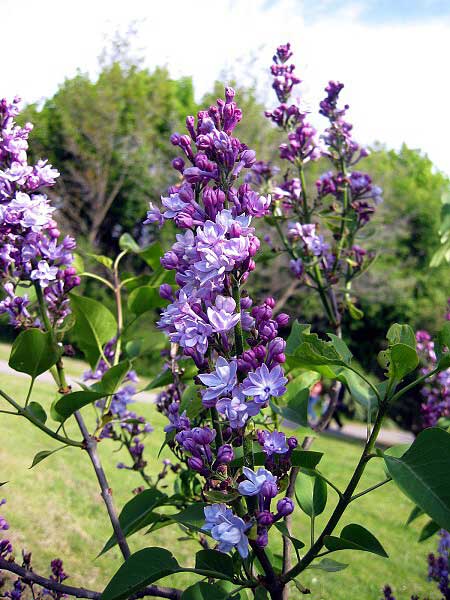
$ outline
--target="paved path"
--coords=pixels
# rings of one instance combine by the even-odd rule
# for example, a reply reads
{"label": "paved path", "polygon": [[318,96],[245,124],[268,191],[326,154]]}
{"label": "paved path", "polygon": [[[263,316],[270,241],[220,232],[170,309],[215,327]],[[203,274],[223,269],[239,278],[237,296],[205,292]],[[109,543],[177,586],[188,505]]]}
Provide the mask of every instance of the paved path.
{"label": "paved path", "polygon": [[[0,383],[1,381],[1,374],[4,374],[17,377],[30,379],[26,373],[17,372],[10,368],[6,361],[0,360]],[[154,403],[156,396],[156,394],[152,392],[141,392],[135,396],[136,402],[149,403]],[[47,372],[40,375],[37,379],[38,381],[46,383],[54,384],[54,380],[52,376],[49,372]],[[75,389],[80,389],[76,381],[82,379],[80,377],[67,376],[68,383]]]}
{"label": "paved path", "polygon": [[[366,428],[362,423],[348,422],[339,430],[336,425],[332,424],[325,434],[331,436],[342,439],[364,442],[366,438]],[[377,444],[381,447],[387,447],[398,444],[410,444],[414,439],[414,435],[408,432],[394,429],[382,429],[378,438]],[[12,370],[5,361],[0,360],[0,382],[1,380],[1,373],[14,376],[28,378],[29,376],[24,373],[20,373]],[[157,394],[150,392],[142,392],[136,396],[136,401],[146,403],[153,403]],[[44,383],[55,383],[50,373],[44,373],[37,378]],[[75,380],[69,377],[68,380],[76,389],[77,385]]]}

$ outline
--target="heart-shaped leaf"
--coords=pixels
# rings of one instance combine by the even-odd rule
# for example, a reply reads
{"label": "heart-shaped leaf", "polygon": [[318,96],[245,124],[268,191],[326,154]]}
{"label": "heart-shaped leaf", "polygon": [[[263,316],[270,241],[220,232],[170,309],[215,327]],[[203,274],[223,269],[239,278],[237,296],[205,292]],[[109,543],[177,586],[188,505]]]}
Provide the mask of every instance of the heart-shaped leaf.
{"label": "heart-shaped leaf", "polygon": [[15,340],[13,344],[8,364],[14,370],[28,374],[34,379],[52,367],[59,359],[61,355],[61,350],[54,343],[50,332],[43,332],[36,328],[31,328],[22,332]]}

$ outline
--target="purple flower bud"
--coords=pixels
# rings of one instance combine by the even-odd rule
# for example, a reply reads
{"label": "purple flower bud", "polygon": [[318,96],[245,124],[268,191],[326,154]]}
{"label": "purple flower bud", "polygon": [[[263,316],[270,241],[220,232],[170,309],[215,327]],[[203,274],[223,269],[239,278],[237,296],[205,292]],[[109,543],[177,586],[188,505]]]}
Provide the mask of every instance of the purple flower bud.
{"label": "purple flower bud", "polygon": [[173,168],[182,173],[185,167],[185,161],[180,157],[178,157],[172,160],[172,164]]}
{"label": "purple flower bud", "polygon": [[181,136],[177,133],[173,133],[170,138],[170,142],[175,146],[179,146],[180,144],[180,138]]}
{"label": "purple flower bud", "polygon": [[220,446],[217,453],[217,461],[220,463],[228,463],[232,461],[234,457],[234,452],[232,446],[228,444],[223,444],[225,445]]}
{"label": "purple flower bud", "polygon": [[265,481],[262,486],[260,491],[263,497],[268,499],[270,498],[274,498],[278,493],[278,488],[276,483],[271,481]]}
{"label": "purple flower bud", "polygon": [[289,321],[289,315],[288,315],[285,313],[281,313],[277,315],[275,319],[278,324],[280,327],[284,327],[288,325]]}
{"label": "purple flower bud", "polygon": [[174,297],[173,296],[172,287],[168,284],[162,284],[159,289],[159,293],[160,297],[166,300],[173,301]]}
{"label": "purple flower bud", "polygon": [[294,504],[292,500],[290,498],[286,497],[281,499],[280,499],[277,504],[277,508],[278,514],[280,517],[284,517],[289,515],[293,512],[294,508]]}
{"label": "purple flower bud", "polygon": [[257,516],[257,519],[258,523],[262,526],[268,527],[272,525],[274,521],[274,516],[270,511],[264,510],[265,511],[261,511]]}
{"label": "purple flower bud", "polygon": [[191,469],[198,472],[202,472],[204,469],[204,465],[202,459],[198,457],[190,457],[187,462],[190,469]]}
{"label": "purple flower bud", "polygon": [[194,440],[197,444],[204,445],[210,444],[214,439],[217,431],[211,429],[208,427],[195,427],[192,431],[192,435]]}
{"label": "purple flower bud", "polygon": [[290,450],[291,450],[295,449],[298,445],[298,440],[294,437],[292,436],[287,439],[287,444]]}
{"label": "purple flower bud", "polygon": [[255,541],[257,546],[261,548],[267,547],[268,543],[268,534],[267,529],[264,529],[257,537]]}

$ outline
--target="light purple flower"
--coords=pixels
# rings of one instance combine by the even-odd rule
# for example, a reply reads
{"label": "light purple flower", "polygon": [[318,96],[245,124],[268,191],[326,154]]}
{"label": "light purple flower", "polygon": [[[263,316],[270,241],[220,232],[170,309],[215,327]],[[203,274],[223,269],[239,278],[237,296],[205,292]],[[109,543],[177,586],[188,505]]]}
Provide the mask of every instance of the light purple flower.
{"label": "light purple flower", "polygon": [[237,305],[232,297],[225,297],[218,295],[215,302],[215,307],[208,307],[207,312],[208,318],[215,332],[227,332],[236,325],[240,318],[240,314],[233,313]]}
{"label": "light purple flower", "polygon": [[58,267],[49,266],[48,261],[41,260],[38,264],[38,268],[31,271],[31,279],[39,282],[42,288],[44,288],[48,286],[50,282],[55,280],[58,272]]}
{"label": "light purple flower", "polygon": [[262,467],[260,467],[256,473],[247,467],[243,467],[243,473],[247,479],[239,483],[238,490],[241,495],[248,496],[255,496],[259,494],[263,486],[266,482],[270,484],[276,484],[277,480],[277,477],[273,476],[271,472]]}
{"label": "light purple flower", "polygon": [[248,396],[253,396],[255,402],[263,404],[267,402],[271,396],[282,396],[286,391],[285,385],[288,379],[284,376],[282,367],[279,365],[275,366],[270,372],[266,364],[263,364],[253,372],[250,372],[244,381],[242,387],[243,393]]}
{"label": "light purple flower", "polygon": [[267,431],[261,431],[258,435],[258,440],[262,447],[264,452],[269,456],[271,456],[274,454],[286,454],[289,450],[286,439],[286,436],[283,432],[275,431],[271,433]]}
{"label": "light purple flower", "polygon": [[144,224],[150,224],[157,223],[160,229],[164,225],[164,217],[160,210],[158,206],[154,206],[152,202],[149,202],[149,210],[147,213],[147,218],[144,222]]}
{"label": "light purple flower", "polygon": [[216,406],[217,410],[228,419],[231,428],[234,429],[243,427],[250,417],[258,414],[260,407],[254,402],[246,402],[244,396],[237,386],[233,391],[233,395],[232,399],[226,398],[219,399]]}
{"label": "light purple flower", "polygon": [[209,389],[204,392],[203,397],[203,404],[215,406],[215,400],[231,391],[237,382],[236,371],[237,373],[237,364],[236,360],[231,360],[229,363],[224,357],[218,357],[216,364],[216,368],[214,372],[206,374],[199,374],[198,377]]}
{"label": "light purple flower", "polygon": [[248,539],[245,533],[251,526],[250,522],[247,524],[239,517],[235,516],[231,510],[227,508],[225,504],[216,504],[204,508],[206,521],[202,529],[206,531],[210,531],[213,538],[220,543],[218,545],[218,550],[222,552],[230,552],[235,546],[242,558],[248,557]]}

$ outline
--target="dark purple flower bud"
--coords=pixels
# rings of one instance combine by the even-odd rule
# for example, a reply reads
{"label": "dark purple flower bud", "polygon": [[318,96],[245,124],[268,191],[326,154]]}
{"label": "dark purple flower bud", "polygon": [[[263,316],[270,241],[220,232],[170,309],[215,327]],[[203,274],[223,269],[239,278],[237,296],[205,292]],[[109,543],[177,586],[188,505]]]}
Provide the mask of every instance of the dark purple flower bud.
{"label": "dark purple flower bud", "polygon": [[290,450],[291,450],[295,449],[298,445],[298,440],[294,437],[292,436],[287,439],[287,444]]}
{"label": "dark purple flower bud", "polygon": [[285,313],[279,313],[275,318],[276,321],[280,327],[284,327],[288,325],[289,321],[289,315],[288,315]]}
{"label": "dark purple flower bud", "polygon": [[270,511],[264,510],[266,511],[261,511],[257,516],[257,520],[259,525],[263,526],[268,527],[272,525],[274,521],[274,516]]}
{"label": "dark purple flower bud", "polygon": [[261,548],[267,547],[268,543],[268,534],[267,529],[264,529],[257,537],[255,541],[257,546]]}
{"label": "dark purple flower bud", "polygon": [[234,457],[234,452],[232,446],[228,444],[223,444],[225,445],[220,446],[217,453],[217,461],[220,463],[228,463],[232,461]]}
{"label": "dark purple flower bud", "polygon": [[182,173],[184,168],[185,168],[185,161],[180,157],[176,157],[176,158],[172,160],[172,164],[173,168]]}
{"label": "dark purple flower bud", "polygon": [[176,254],[172,251],[167,251],[164,255],[160,260],[161,264],[165,269],[169,270],[173,270],[177,269],[178,263],[178,258]]}
{"label": "dark purple flower bud", "polygon": [[293,512],[294,508],[294,504],[292,500],[290,498],[286,497],[281,499],[280,499],[277,504],[277,508],[278,514],[280,517],[284,517],[289,515]]}
{"label": "dark purple flower bud", "polygon": [[278,493],[278,488],[276,483],[268,481],[265,481],[262,486],[260,491],[263,497],[268,499],[270,498],[274,498]]}
{"label": "dark purple flower bud", "polygon": [[204,469],[204,465],[202,459],[198,457],[190,457],[187,462],[189,467],[193,470],[198,472],[202,472]]}
{"label": "dark purple flower bud", "polygon": [[192,431],[193,438],[196,443],[202,445],[206,445],[211,443],[215,437],[216,431],[211,429],[207,427],[195,427]]}
{"label": "dark purple flower bud", "polygon": [[241,155],[241,160],[246,168],[249,168],[255,163],[256,155],[255,151],[251,150],[245,150]]}
{"label": "dark purple flower bud", "polygon": [[275,307],[276,303],[275,299],[272,297],[267,297],[264,302],[266,305],[273,309]]}
{"label": "dark purple flower bud", "polygon": [[264,346],[260,345],[253,347],[253,352],[256,358],[260,361],[264,360],[264,359],[266,355],[266,349]]}
{"label": "dark purple flower bud", "polygon": [[162,284],[159,289],[159,293],[160,297],[166,300],[172,301],[174,299],[172,291],[172,287],[168,284]]}
{"label": "dark purple flower bud", "polygon": [[225,89],[225,93],[226,103],[231,103],[233,100],[235,96],[235,90],[231,87],[226,87]]}
{"label": "dark purple flower bud", "polygon": [[179,146],[180,144],[180,140],[181,136],[177,133],[173,133],[170,138],[170,142],[175,146]]}
{"label": "dark purple flower bud", "polygon": [[250,308],[252,305],[252,299],[248,296],[244,296],[246,297],[241,297],[241,299],[240,304],[241,308],[245,310]]}

